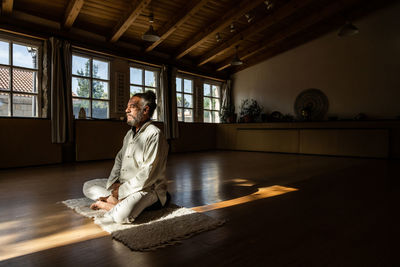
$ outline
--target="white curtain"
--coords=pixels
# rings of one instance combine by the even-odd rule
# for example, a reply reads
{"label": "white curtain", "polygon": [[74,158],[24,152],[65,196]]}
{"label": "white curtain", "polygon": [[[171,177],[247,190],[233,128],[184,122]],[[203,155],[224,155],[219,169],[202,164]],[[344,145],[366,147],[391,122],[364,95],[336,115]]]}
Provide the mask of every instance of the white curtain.
{"label": "white curtain", "polygon": [[176,89],[176,82],[175,82],[177,70],[175,67],[171,67],[164,65],[162,67],[160,79],[161,79],[161,90],[163,98],[163,109],[164,131],[165,137],[168,139],[177,139],[179,136],[179,132],[177,114]]}
{"label": "white curtain", "polygon": [[221,110],[227,109],[233,105],[232,94],[232,80],[230,79],[228,80],[222,84],[222,101]]}
{"label": "white curtain", "polygon": [[51,48],[51,73],[50,90],[51,110],[50,114],[51,118],[52,140],[53,143],[65,143],[73,141],[73,119],[72,98],[71,83],[72,59],[71,46],[69,42],[52,37],[49,39]]}

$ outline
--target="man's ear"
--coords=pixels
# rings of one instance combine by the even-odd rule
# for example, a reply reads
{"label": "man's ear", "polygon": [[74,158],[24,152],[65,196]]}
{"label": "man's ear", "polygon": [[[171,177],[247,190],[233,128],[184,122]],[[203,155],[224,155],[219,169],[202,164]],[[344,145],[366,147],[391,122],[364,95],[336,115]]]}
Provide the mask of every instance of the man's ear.
{"label": "man's ear", "polygon": [[147,104],[144,108],[143,113],[147,115],[148,113],[149,115],[150,108]]}

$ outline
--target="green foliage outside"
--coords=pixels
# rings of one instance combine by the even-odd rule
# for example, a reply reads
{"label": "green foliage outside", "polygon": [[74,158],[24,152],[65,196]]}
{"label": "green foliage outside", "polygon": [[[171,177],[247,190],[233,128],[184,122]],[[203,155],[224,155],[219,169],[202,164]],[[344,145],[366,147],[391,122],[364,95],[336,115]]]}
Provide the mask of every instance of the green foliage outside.
{"label": "green foliage outside", "polygon": [[[93,85],[92,98],[97,99],[105,99],[109,98],[107,93],[104,89],[104,85],[101,81],[93,80]],[[89,82],[90,80],[80,78],[82,79],[78,79],[78,88],[77,92],[79,96],[85,96],[85,97],[90,95],[90,87]],[[85,68],[83,71],[82,69],[77,71],[78,75],[88,77],[90,77],[90,70],[89,61],[85,63]],[[93,77],[99,77],[97,76],[98,70],[98,65],[93,64]]]}
{"label": "green foliage outside", "polygon": [[[188,108],[192,107],[191,106],[191,103],[189,102],[184,98],[184,103],[183,107]],[[177,102],[179,107],[182,107],[182,96],[177,96]]]}
{"label": "green foliage outside", "polygon": [[[108,94],[107,90],[105,90],[103,82],[97,80],[93,80],[92,89],[92,99],[108,99]],[[90,97],[90,80],[85,78],[78,78],[78,85],[77,92],[78,96],[85,97]],[[92,109],[94,114],[91,115],[94,117],[97,110],[101,113],[107,112],[108,106],[108,102],[104,101],[92,101]],[[85,63],[85,68],[77,71],[77,74],[81,76],[90,77],[90,65],[89,61]],[[80,101],[80,107],[84,107],[87,111],[89,108],[89,101]],[[98,77],[98,65],[94,64],[93,67],[93,77]],[[103,112],[100,111],[103,110]]]}
{"label": "green foliage outside", "polygon": [[204,100],[203,105],[204,109],[213,110],[219,111],[219,99],[215,98],[211,98],[205,97]]}
{"label": "green foliage outside", "polygon": [[204,98],[204,108],[207,109],[211,109],[211,99],[209,98]]}

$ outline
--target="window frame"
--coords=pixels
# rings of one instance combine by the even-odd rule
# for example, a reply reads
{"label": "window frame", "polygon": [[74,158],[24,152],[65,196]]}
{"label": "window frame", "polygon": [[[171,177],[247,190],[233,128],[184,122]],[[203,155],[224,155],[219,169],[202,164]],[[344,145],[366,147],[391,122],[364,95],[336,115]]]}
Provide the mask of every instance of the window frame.
{"label": "window frame", "polygon": [[[73,78],[81,78],[89,80],[89,97],[72,96],[72,106],[73,104],[73,99],[88,100],[89,102],[89,106],[90,116],[86,115],[86,119],[103,119],[108,120],[112,118],[110,118],[111,112],[111,102],[112,90],[111,71],[111,67],[112,59],[98,54],[92,53],[83,52],[78,50],[73,50],[71,54],[71,93],[73,89],[72,84]],[[89,68],[90,76],[82,76],[72,73],[73,63],[73,56],[77,56],[87,58],[89,58],[90,65]],[[107,82],[109,86],[108,87],[108,99],[101,99],[93,98],[92,85],[93,87],[93,81]],[[92,70],[93,68],[93,61],[96,60],[108,63],[108,79],[94,78]],[[103,101],[108,103],[108,111],[107,118],[93,118],[93,109],[92,105],[93,101]],[[77,115],[73,114],[75,119],[79,119],[79,112]]]}
{"label": "window frame", "polygon": [[[162,101],[161,94],[161,89],[160,80],[161,72],[161,68],[135,63],[130,63],[129,66],[128,70],[129,76],[129,98],[132,97],[131,92],[131,86],[140,87],[142,88],[142,93],[146,92],[146,88],[150,88],[155,90],[156,94],[156,105],[157,103],[156,112],[157,118],[151,120],[156,121],[162,121],[161,110],[162,110],[161,105]],[[142,71],[142,83],[141,85],[133,83],[131,83],[131,68],[141,69]],[[157,73],[156,80],[156,85],[155,87],[151,86],[146,86],[145,83],[145,74],[146,70],[149,71],[155,72]]]}
{"label": "window frame", "polygon": [[[180,92],[176,90],[176,96],[177,98],[177,94],[181,94],[182,99],[183,101],[182,106],[178,106],[178,100],[176,100],[177,117],[179,122],[192,123],[196,122],[196,116],[195,116],[197,109],[195,104],[197,95],[195,83],[196,81],[196,77],[192,77],[187,75],[183,75],[182,73],[178,73],[175,78],[175,83],[178,78],[182,79],[181,80],[181,87],[182,91]],[[188,93],[184,91],[184,79],[192,81],[192,93]],[[184,105],[184,95],[188,95],[192,96],[192,107],[190,108],[185,108]],[[184,110],[188,109],[192,110],[192,121],[185,121]],[[179,109],[182,109],[182,120],[179,120]]]}
{"label": "window frame", "polygon": [[[214,112],[221,112],[222,98],[222,82],[220,82],[209,80],[203,80],[202,83],[202,100],[203,105],[202,106],[202,119],[204,123],[221,123],[221,119],[219,117],[219,122],[216,122],[214,116]],[[211,96],[205,96],[204,93],[204,85],[206,84],[210,85]],[[210,98],[211,100],[211,108],[209,109],[205,109],[204,106],[204,102],[205,98]],[[211,115],[211,122],[205,122],[204,119],[204,113],[205,111],[209,111]],[[214,99],[218,99],[219,101],[219,110],[213,109],[212,104],[212,100]],[[213,96],[213,92],[212,88],[213,86],[217,86],[218,87],[219,95],[218,97]]]}
{"label": "window frame", "polygon": [[[8,53],[9,57],[9,61],[8,64],[0,64],[0,67],[5,68],[9,68],[9,90],[0,89],[0,93],[8,94],[9,98],[8,109],[8,115],[0,115],[1,118],[42,118],[42,103],[41,99],[42,93],[42,64],[43,42],[39,40],[26,37],[22,37],[16,36],[9,34],[4,33],[0,33],[0,41],[9,43],[9,49]],[[14,66],[13,57],[13,44],[16,44],[24,46],[28,46],[37,48],[37,57],[36,61],[37,66],[36,69],[19,66]],[[18,91],[13,89],[13,79],[14,81],[13,72],[14,68],[15,69],[30,71],[36,71],[37,75],[36,80],[36,92],[24,92]],[[13,96],[14,94],[18,95],[19,94],[32,96],[36,96],[36,111],[34,115],[32,112],[32,116],[18,116],[14,115],[14,101]]]}

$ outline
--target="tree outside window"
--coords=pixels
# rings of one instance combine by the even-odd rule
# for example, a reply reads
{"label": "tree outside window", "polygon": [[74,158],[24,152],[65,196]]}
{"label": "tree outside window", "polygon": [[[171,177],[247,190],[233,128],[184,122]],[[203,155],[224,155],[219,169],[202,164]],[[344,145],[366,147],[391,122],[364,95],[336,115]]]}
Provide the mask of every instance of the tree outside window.
{"label": "tree outside window", "polygon": [[73,111],[75,118],[78,118],[80,109],[83,108],[86,113],[86,117],[92,118],[103,119],[109,118],[109,112],[110,98],[109,94],[110,90],[109,86],[110,82],[109,65],[111,64],[107,61],[98,59],[88,56],[74,55],[72,59],[72,84],[73,106]]}
{"label": "tree outside window", "polygon": [[215,123],[219,123],[220,121],[220,86],[206,83],[204,83],[203,86],[203,122]]}

